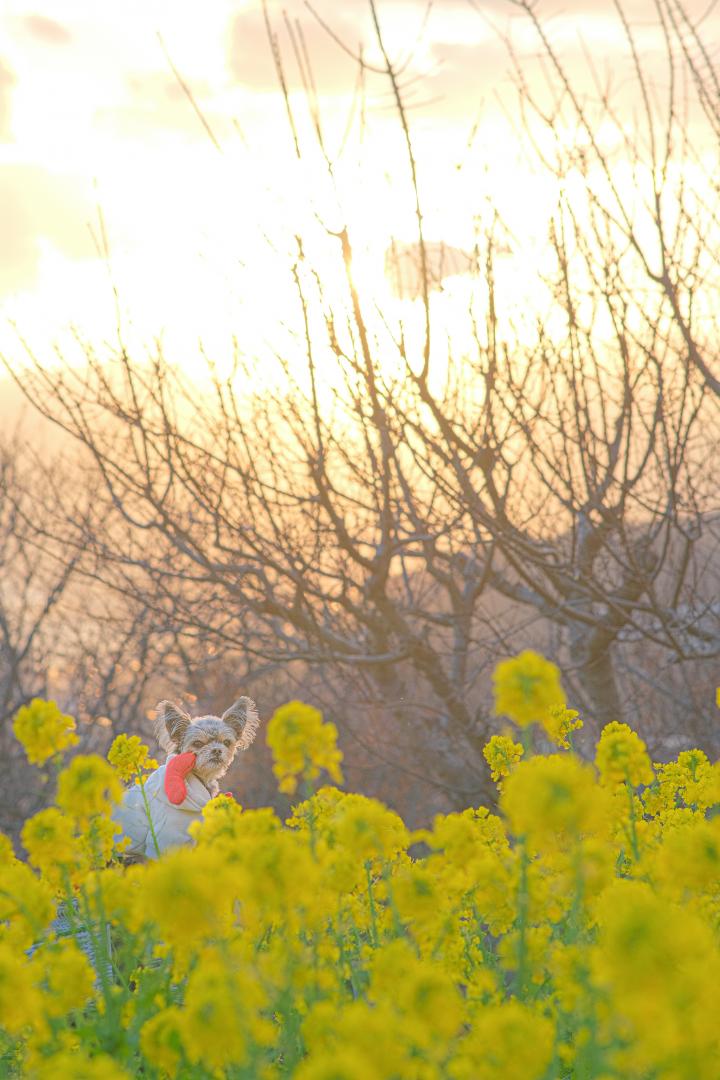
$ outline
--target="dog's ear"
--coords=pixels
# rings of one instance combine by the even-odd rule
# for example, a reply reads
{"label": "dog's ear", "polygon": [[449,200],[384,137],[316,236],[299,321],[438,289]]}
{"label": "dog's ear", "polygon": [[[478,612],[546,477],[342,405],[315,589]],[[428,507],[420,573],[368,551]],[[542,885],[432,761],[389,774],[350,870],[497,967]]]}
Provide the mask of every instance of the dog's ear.
{"label": "dog's ear", "polygon": [[258,727],[260,721],[255,703],[249,697],[240,697],[221,717],[222,721],[236,733],[240,749],[247,749],[256,736]]}
{"label": "dog's ear", "polygon": [[176,752],[180,747],[192,719],[182,708],[182,707],[164,699],[156,706],[155,733],[161,747],[169,753]]}

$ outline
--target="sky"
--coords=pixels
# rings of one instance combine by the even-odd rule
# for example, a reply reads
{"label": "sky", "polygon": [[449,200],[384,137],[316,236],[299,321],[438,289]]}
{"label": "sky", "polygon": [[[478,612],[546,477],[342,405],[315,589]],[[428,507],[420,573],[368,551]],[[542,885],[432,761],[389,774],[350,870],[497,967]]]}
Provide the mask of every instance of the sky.
{"label": "sky", "polygon": [[[97,347],[121,337],[137,348],[157,340],[191,368],[201,340],[208,351],[226,355],[233,334],[247,351],[261,350],[294,309],[290,269],[298,233],[305,236],[327,288],[332,290],[333,232],[349,221],[357,247],[356,275],[388,304],[398,302],[383,259],[391,239],[412,246],[415,227],[407,161],[387,79],[367,71],[361,94],[356,52],[372,67],[381,59],[366,0],[316,0],[315,13],[301,0],[267,1],[267,18],[280,50],[303,155],[298,162],[268,38],[266,16],[257,0],[124,0],[123,4],[90,0],[4,0],[0,17],[0,345],[4,356],[20,356],[19,335],[41,354],[55,341],[69,354],[76,347],[72,333]],[[509,31],[530,79],[537,78],[537,38],[508,0],[378,0],[377,9],[385,45],[394,62],[407,64],[401,78],[418,164],[427,238],[457,249],[450,264],[457,272],[479,216],[498,206],[517,234],[541,242],[555,193],[525,169],[511,115],[514,103],[509,57],[499,35]],[[603,77],[611,75],[628,117],[637,104],[631,62],[612,0],[539,1],[539,9],[576,78],[587,81],[587,47]],[[624,5],[648,67],[662,79],[662,46],[652,19],[654,0],[630,0]],[[304,91],[293,46],[308,54],[327,151],[335,170],[332,184],[314,136],[312,98]],[[687,4],[704,22],[707,39],[717,42],[720,14],[708,0]],[[462,295],[462,280],[456,275],[447,290]]]}

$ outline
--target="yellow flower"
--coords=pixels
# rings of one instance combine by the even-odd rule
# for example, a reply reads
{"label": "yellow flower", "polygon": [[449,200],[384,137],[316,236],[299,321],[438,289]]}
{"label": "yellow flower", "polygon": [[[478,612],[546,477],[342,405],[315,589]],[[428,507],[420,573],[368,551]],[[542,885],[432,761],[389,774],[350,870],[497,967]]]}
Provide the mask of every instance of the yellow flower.
{"label": "yellow flower", "polygon": [[706,810],[720,803],[720,763],[710,764],[705,754],[697,749],[682,752],[678,755],[677,763],[682,775],[682,793],[685,804],[689,806],[695,806],[701,810]]}
{"label": "yellow flower", "polygon": [[677,950],[673,942],[680,941],[672,927],[679,913],[673,912],[669,905],[654,893],[648,884],[639,881],[617,880],[602,894],[596,908],[602,947],[596,958],[598,968],[602,975],[625,987],[633,987],[639,992],[651,992],[660,986],[674,966],[668,967],[668,962]]}
{"label": "yellow flower", "polygon": [[534,844],[561,841],[568,842],[590,833],[607,818],[607,806],[604,794],[599,790],[592,767],[570,755],[551,755],[546,757],[536,757],[520,763],[507,780],[500,799],[500,806],[516,836],[525,836]]}
{"label": "yellow flower", "polygon": [[391,1007],[403,1016],[421,1024],[425,1031],[428,1042],[439,1039],[446,1043],[457,1033],[463,1021],[463,1002],[457,986],[438,964],[418,957],[415,949],[407,939],[398,938],[377,951],[373,955],[369,999],[377,1006]]}
{"label": "yellow flower", "polygon": [[597,906],[599,932],[592,960],[594,978],[612,1004],[612,1011],[606,1010],[606,1024],[614,1026],[625,1047],[616,1058],[618,1074],[669,1076],[690,1080],[707,1074],[706,1063],[719,1060],[720,1042],[717,1025],[718,987],[720,963],[716,933],[689,905],[675,906],[644,882],[617,880],[605,891]]}
{"label": "yellow flower", "polygon": [[242,806],[230,796],[219,795],[208,802],[202,810],[202,821],[195,821],[190,825],[189,832],[193,839],[200,844],[233,843],[236,838],[243,814]]}
{"label": "yellow flower", "polygon": [[74,1050],[59,1053],[37,1061],[32,1074],[33,1080],[57,1080],[72,1077],[72,1080],[131,1080],[131,1074],[120,1067],[113,1058],[105,1054],[94,1054],[90,1056],[79,1048]]}
{"label": "yellow flower", "polygon": [[91,916],[101,922],[109,922],[115,926],[122,926],[125,931],[135,930],[137,926],[134,916],[138,914],[143,922],[148,920],[137,909],[142,907],[142,890],[146,868],[142,866],[133,866],[124,870],[114,866],[106,869],[90,871],[85,880],[88,908]]}
{"label": "yellow flower", "polygon": [[95,974],[87,958],[72,939],[62,939],[55,942],[44,944],[33,957],[32,964],[40,969],[39,981],[44,981],[47,989],[43,997],[43,1004],[46,1014],[51,1017],[60,1017],[71,1011],[82,1007],[92,995],[95,978]]}
{"label": "yellow flower", "polygon": [[[550,946],[551,930],[549,926],[531,926],[526,929],[523,939],[524,951],[524,961],[530,974],[531,981],[537,984],[541,984],[545,981],[550,954]],[[514,930],[507,934],[500,940],[497,951],[499,959],[504,969],[513,972],[517,971],[520,961],[520,931]]]}
{"label": "yellow flower", "polygon": [[451,1063],[447,1073],[455,1080],[499,1080],[540,1080],[545,1076],[552,1057],[554,1030],[552,1022],[538,1012],[516,1001],[512,1000],[501,1004],[486,1007],[477,1013],[470,1034],[463,1042],[457,1059]]}
{"label": "yellow flower", "polygon": [[50,758],[68,748],[77,744],[79,740],[75,733],[76,723],[71,716],[62,714],[55,702],[36,698],[31,701],[30,705],[21,707],[16,714],[13,725],[13,732],[24,748],[29,761],[34,764],[42,765]]}
{"label": "yellow flower", "polygon": [[150,1063],[171,1076],[175,1076],[182,1059],[182,1045],[180,1035],[183,1023],[183,1018],[180,1008],[170,1005],[145,1022],[140,1031],[140,1043],[143,1054]]}
{"label": "yellow flower", "polygon": [[40,940],[55,912],[51,890],[48,884],[36,876],[27,864],[14,860],[7,864],[0,863],[0,938],[14,943],[18,951],[27,948],[35,941]]}
{"label": "yellow flower", "polygon": [[686,824],[674,829],[666,835],[658,855],[658,871],[661,879],[668,891],[680,899],[685,899],[687,893],[706,892],[720,897],[720,817],[708,821],[701,817],[694,817]]}
{"label": "yellow flower", "polygon": [[[271,1080],[290,1074],[302,1080],[497,1080],[545,1080],[550,1076],[716,1078],[712,1062],[720,1060],[720,817],[713,810],[720,793],[720,770],[699,750],[682,751],[640,793],[624,783],[645,783],[651,772],[643,743],[623,724],[603,731],[596,769],[567,750],[526,760],[521,746],[506,735],[491,738],[484,754],[502,790],[499,815],[481,807],[435,817],[432,828],[410,832],[400,817],[380,801],[326,786],[296,805],[285,825],[271,809],[245,810],[228,798],[212,799],[191,831],[193,841],[141,866],[110,863],[116,826],[105,814],[122,776],[135,776],[148,766],[147,748],[131,737],[117,740],[108,762],[78,757],[60,778],[58,804],[28,819],[21,833],[29,861],[18,861],[7,838],[0,833],[0,1075],[125,1080],[128,1075],[223,1077],[235,1073]],[[337,751],[334,728],[307,706],[291,702],[274,730],[277,772],[287,784],[314,778]],[[99,993],[98,976],[75,940],[52,933],[53,891],[69,880],[76,899],[66,913],[92,929],[110,926],[121,978]],[[531,714],[561,746],[578,723],[577,714],[561,705],[541,711],[536,693]],[[413,845],[421,841],[430,851],[415,859]]]}
{"label": "yellow flower", "polygon": [[432,848],[444,850],[445,856],[461,867],[480,851],[488,850],[497,854],[506,854],[509,850],[509,845],[503,822],[497,815],[493,814],[484,806],[476,809],[472,808],[456,813],[436,816],[433,823],[433,830],[420,835]]}
{"label": "yellow flower", "polygon": [[253,974],[236,969],[229,957],[218,950],[206,950],[189,976],[182,1013],[180,1036],[188,1058],[195,1063],[202,1063],[204,1068],[219,1069],[232,1065],[242,1065],[247,1059],[249,1035],[257,1022],[257,1012],[266,1003],[265,994]]}
{"label": "yellow flower", "polygon": [[14,849],[10,837],[1,831],[0,832],[0,865],[11,862],[15,857]]}
{"label": "yellow flower", "polygon": [[311,821],[315,828],[321,828],[332,820],[339,804],[343,802],[348,796],[335,787],[325,785],[319,789],[308,799],[296,804],[292,808],[292,813],[285,823],[292,829],[307,830]]}
{"label": "yellow flower", "polygon": [[95,816],[89,822],[81,838],[82,851],[90,865],[96,868],[100,868],[108,864],[116,850],[121,850],[129,844],[127,837],[120,839],[121,827],[109,817],[101,816]]}
{"label": "yellow flower", "polygon": [[340,766],[343,756],[336,744],[338,732],[334,724],[324,721],[320,711],[299,701],[292,701],[277,709],[268,724],[267,733],[267,742],[271,749],[274,761],[273,770],[279,781],[280,791],[292,794],[295,790],[300,776],[308,782],[317,778],[324,768],[335,783],[343,783],[343,778]]}
{"label": "yellow flower", "polygon": [[483,755],[491,769],[491,778],[495,781],[500,781],[509,775],[513,767],[522,758],[524,751],[521,745],[512,741],[509,737],[501,735],[494,735],[483,749]]}
{"label": "yellow flower", "polygon": [[111,811],[113,803],[119,802],[122,797],[123,789],[113,768],[98,755],[77,755],[68,767],[61,772],[58,778],[57,804],[67,813],[79,821],[84,822],[96,814],[107,814]]}
{"label": "yellow flower", "polygon": [[412,923],[416,921],[423,923],[434,923],[443,907],[441,893],[437,876],[428,870],[422,861],[401,867],[392,878],[392,895],[400,916],[404,921]]}
{"label": "yellow flower", "polygon": [[300,1063],[293,1075],[296,1080],[366,1080],[370,1077],[375,1075],[371,1061],[353,1047],[348,1049],[340,1048],[314,1053]]}
{"label": "yellow flower", "polygon": [[338,806],[333,823],[334,842],[342,852],[348,853],[361,864],[375,858],[390,859],[406,848],[408,843],[408,832],[400,817],[377,800],[355,794],[346,797]]}
{"label": "yellow flower", "polygon": [[42,1016],[42,1001],[41,996],[35,985],[32,969],[28,961],[7,944],[0,942],[0,1028],[11,1034],[18,1034],[25,1028],[37,1024]]}
{"label": "yellow flower", "polygon": [[22,843],[28,853],[29,862],[40,871],[47,880],[57,887],[65,886],[65,873],[72,875],[83,866],[87,864],[72,820],[54,806],[41,811],[26,821],[21,832]]}
{"label": "yellow flower", "polygon": [[195,944],[202,936],[216,933],[231,905],[231,899],[219,882],[222,865],[210,849],[197,850],[187,847],[179,847],[164,854],[162,858],[143,868],[142,887],[137,896],[138,917],[153,921],[158,927],[160,940],[174,945]]}
{"label": "yellow flower", "polygon": [[[337,1052],[342,1062],[351,1055],[362,1065],[365,1077],[382,1080],[398,1077],[421,1075],[414,1070],[411,1049],[407,1044],[410,1026],[407,1021],[399,1024],[397,1011],[385,1002],[380,1006],[373,1006],[364,1000],[356,1000],[337,1010],[322,1000],[311,1009],[303,1024],[303,1032],[309,1052],[307,1070],[299,1075],[315,1079],[333,1076],[328,1071],[327,1055],[331,1052]],[[316,1056],[323,1065],[322,1071],[313,1072],[311,1065]],[[348,1072],[348,1077],[355,1080],[356,1073]]]}
{"label": "yellow flower", "polygon": [[560,681],[560,673],[557,666],[532,650],[525,650],[517,656],[497,664],[493,677],[495,694],[495,712],[499,715],[506,715],[518,725],[524,727],[547,716],[553,708],[565,705],[565,698]]}
{"label": "yellow flower", "polygon": [[543,726],[550,739],[559,747],[566,749],[570,746],[570,736],[573,731],[581,729],[583,725],[576,710],[568,709],[565,705],[553,707],[542,722]]}
{"label": "yellow flower", "polygon": [[601,734],[596,750],[595,762],[603,782],[609,785],[627,782],[633,786],[649,784],[653,781],[654,775],[644,742],[639,737],[628,725],[614,721],[605,726]]}
{"label": "yellow flower", "polygon": [[117,736],[109,750],[107,756],[108,761],[117,771],[122,781],[127,782],[135,777],[139,777],[143,771],[157,769],[158,763],[149,756],[149,748],[141,742],[139,736],[135,735],[129,736],[122,734]]}
{"label": "yellow flower", "polygon": [[578,1009],[582,1002],[590,981],[590,968],[587,950],[578,945],[557,942],[552,950],[549,963],[558,1002],[565,1011],[570,1013]]}
{"label": "yellow flower", "polygon": [[26,821],[22,829],[21,838],[24,846],[28,853],[30,864],[42,870],[47,864],[71,862],[76,854],[76,839],[73,821],[54,806],[41,811]]}

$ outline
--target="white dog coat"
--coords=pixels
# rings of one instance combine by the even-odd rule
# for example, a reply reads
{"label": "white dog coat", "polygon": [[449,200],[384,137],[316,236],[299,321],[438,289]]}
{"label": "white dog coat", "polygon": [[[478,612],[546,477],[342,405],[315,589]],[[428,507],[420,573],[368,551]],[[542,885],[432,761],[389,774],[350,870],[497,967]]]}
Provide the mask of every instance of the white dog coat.
{"label": "white dog coat", "polygon": [[[145,783],[145,790],[160,853],[171,847],[192,842],[188,834],[189,825],[200,818],[204,807],[212,796],[202,782],[192,772],[185,775],[186,797],[180,805],[174,805],[168,800],[164,785],[166,765],[162,765],[152,773]],[[136,784],[125,792],[123,799],[112,815],[130,841],[125,853],[153,858],[157,856],[140,785]],[[166,764],[176,756],[169,755]]]}

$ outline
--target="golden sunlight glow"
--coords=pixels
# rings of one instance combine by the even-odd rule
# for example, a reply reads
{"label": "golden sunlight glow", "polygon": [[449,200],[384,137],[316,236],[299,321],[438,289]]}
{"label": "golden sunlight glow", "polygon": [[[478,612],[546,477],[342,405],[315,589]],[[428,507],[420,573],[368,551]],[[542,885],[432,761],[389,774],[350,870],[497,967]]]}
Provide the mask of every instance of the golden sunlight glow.
{"label": "golden sunlight glow", "polygon": [[[14,324],[37,349],[66,336],[71,324],[87,342],[116,342],[119,324],[124,341],[144,350],[157,340],[189,372],[203,369],[198,343],[219,363],[229,364],[233,337],[245,354],[261,356],[289,348],[288,329],[298,329],[298,293],[292,270],[298,259],[298,235],[328,304],[348,302],[337,232],[347,224],[353,244],[352,279],[368,308],[379,308],[392,326],[402,319],[415,339],[423,321],[415,303],[398,296],[385,258],[392,241],[411,250],[418,237],[407,151],[387,80],[367,74],[364,101],[359,98],[356,66],[313,21],[299,0],[287,10],[308,36],[326,150],[334,163],[332,178],[314,131],[314,98],[303,90],[279,2],[268,8],[284,57],[302,160],[297,160],[285,103],[278,89],[259,1],[205,3],[201,19],[193,7],[157,0],[110,9],[73,0],[41,0],[31,17],[20,0],[12,0],[0,18],[8,43],[0,71],[0,164],[6,167],[5,212],[13,221],[8,270],[0,281],[0,347],[16,353]],[[439,6],[424,25],[425,3],[388,3],[379,5],[388,47],[399,57],[418,41],[407,75],[423,77],[406,93],[428,242],[455,249],[458,261],[471,256],[478,237],[497,214],[509,227],[496,266],[498,300],[519,333],[541,313],[548,296],[538,277],[548,264],[547,232],[561,192],[556,180],[529,169],[510,110],[509,62],[497,34],[498,5],[487,5],[496,29],[466,5]],[[483,302],[484,282],[471,282],[455,265],[432,300],[440,326],[456,339],[467,306]],[[583,24],[607,50],[623,51],[622,35],[607,4]],[[379,55],[358,4],[357,15],[337,14],[338,33],[364,39],[373,63]],[[567,45],[579,27],[561,18],[553,23],[556,43]],[[516,46],[531,53],[535,46],[530,27],[515,31]],[[620,135],[611,127],[596,134],[609,147]],[[567,128],[567,145],[578,145],[578,130]]]}

